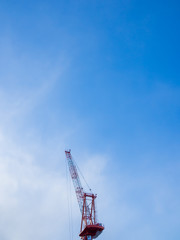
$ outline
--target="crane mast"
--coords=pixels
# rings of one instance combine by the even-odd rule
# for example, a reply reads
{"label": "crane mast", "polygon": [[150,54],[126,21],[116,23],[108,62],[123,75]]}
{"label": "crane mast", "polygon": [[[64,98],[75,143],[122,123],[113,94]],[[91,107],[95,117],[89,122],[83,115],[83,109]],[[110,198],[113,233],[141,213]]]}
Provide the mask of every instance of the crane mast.
{"label": "crane mast", "polygon": [[96,215],[95,202],[97,195],[96,195],[92,193],[85,193],[81,184],[79,176],[77,170],[76,166],[74,163],[73,158],[72,160],[71,150],[66,150],[65,153],[70,173],[73,183],[77,199],[81,214],[82,214],[81,223],[80,233],[79,236],[80,236],[82,240],[90,240],[98,237],[104,229],[104,227],[101,223],[97,223]]}

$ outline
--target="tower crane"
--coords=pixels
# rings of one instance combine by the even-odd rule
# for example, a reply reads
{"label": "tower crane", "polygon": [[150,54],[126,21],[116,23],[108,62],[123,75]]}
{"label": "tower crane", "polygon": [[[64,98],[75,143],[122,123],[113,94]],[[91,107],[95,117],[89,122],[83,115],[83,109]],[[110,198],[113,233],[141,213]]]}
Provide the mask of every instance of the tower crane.
{"label": "tower crane", "polygon": [[82,215],[81,220],[80,234],[78,235],[80,236],[82,240],[91,240],[96,238],[101,234],[104,229],[104,226],[100,223],[97,222],[96,213],[95,200],[97,196],[96,194],[84,192],[83,188],[80,181],[76,166],[72,158],[71,151],[72,150],[66,150],[65,153],[70,173],[73,183],[78,203],[81,214]]}

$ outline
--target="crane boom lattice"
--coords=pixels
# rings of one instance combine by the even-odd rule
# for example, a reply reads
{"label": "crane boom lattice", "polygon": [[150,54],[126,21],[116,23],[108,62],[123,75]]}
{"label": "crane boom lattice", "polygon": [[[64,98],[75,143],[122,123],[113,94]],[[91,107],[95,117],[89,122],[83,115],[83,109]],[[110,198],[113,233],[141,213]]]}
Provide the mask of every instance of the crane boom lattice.
{"label": "crane boom lattice", "polygon": [[78,202],[81,213],[82,213],[83,209],[84,193],[79,177],[76,166],[75,165],[72,159],[71,152],[69,151],[65,151],[66,156],[68,163],[70,173],[73,183],[75,189],[76,195]]}

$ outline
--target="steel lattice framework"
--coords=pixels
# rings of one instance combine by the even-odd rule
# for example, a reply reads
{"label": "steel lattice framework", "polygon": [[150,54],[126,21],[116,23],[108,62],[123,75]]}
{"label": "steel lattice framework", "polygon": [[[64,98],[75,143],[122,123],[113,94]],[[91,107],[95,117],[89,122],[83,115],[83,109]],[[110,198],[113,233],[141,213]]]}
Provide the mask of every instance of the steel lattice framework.
{"label": "steel lattice framework", "polygon": [[97,223],[96,215],[95,202],[96,195],[92,193],[85,193],[81,184],[77,170],[76,166],[73,161],[70,150],[66,150],[65,152],[67,161],[68,163],[70,174],[72,179],[76,194],[81,214],[82,214],[81,225],[80,233],[79,235],[83,240],[92,239],[98,237],[104,229],[103,225],[99,223]]}
{"label": "steel lattice framework", "polygon": [[69,151],[65,151],[66,156],[68,163],[70,174],[73,181],[73,184],[75,189],[76,195],[78,202],[81,213],[82,213],[83,209],[84,192],[80,181],[76,166],[75,165],[72,159],[71,152]]}

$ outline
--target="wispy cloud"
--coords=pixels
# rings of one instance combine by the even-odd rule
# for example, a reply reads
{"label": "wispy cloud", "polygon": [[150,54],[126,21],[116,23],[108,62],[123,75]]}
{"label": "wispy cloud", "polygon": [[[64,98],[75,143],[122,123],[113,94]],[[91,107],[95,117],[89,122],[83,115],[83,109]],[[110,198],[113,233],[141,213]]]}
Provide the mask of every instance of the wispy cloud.
{"label": "wispy cloud", "polygon": [[[9,45],[5,47],[4,44],[0,46],[5,50],[1,57],[1,64],[2,70],[0,73],[1,77],[0,86],[0,112],[1,116],[0,121],[0,194],[0,238],[4,240],[43,239],[49,239],[50,235],[54,240],[60,235],[66,237],[67,234],[65,230],[67,222],[66,213],[66,194],[66,188],[65,179],[60,170],[54,171],[46,168],[39,164],[38,159],[39,154],[45,154],[41,144],[36,140],[36,134],[26,142],[23,132],[30,131],[26,125],[26,119],[52,90],[61,76],[63,65],[56,66],[56,69],[49,63],[41,61],[34,63],[34,58],[31,59],[24,55],[19,56],[13,47]],[[18,133],[17,129],[22,124],[21,132]],[[46,67],[47,72],[43,72]],[[31,146],[35,146],[32,151]],[[45,161],[51,161],[50,158]]]}
{"label": "wispy cloud", "polygon": [[[65,227],[66,221],[66,207],[61,207],[66,205],[66,193],[65,180],[63,176],[61,176],[60,172],[52,172],[40,167],[36,165],[35,156],[19,148],[20,146],[16,143],[12,143],[6,138],[1,135],[0,167],[0,194],[1,198],[0,205],[1,218],[0,216],[1,227],[0,231],[2,236],[6,239],[33,239],[48,239],[49,235],[55,236],[53,232],[64,235],[63,228],[58,228],[57,225]],[[60,217],[64,215],[64,218]]]}

